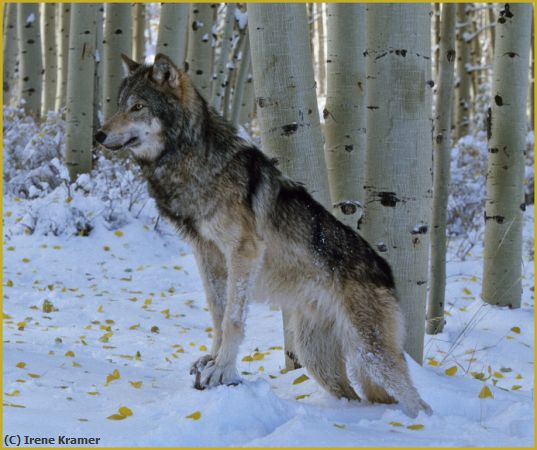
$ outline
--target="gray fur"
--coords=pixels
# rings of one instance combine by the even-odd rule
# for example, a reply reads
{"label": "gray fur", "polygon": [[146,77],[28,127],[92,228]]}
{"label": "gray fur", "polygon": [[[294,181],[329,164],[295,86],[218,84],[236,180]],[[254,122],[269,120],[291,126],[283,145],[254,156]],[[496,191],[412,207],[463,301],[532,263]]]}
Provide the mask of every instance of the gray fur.
{"label": "gray fur", "polygon": [[214,325],[214,340],[211,354],[197,361],[192,368],[196,387],[203,388],[240,382],[236,367],[237,353],[243,336],[247,302],[254,299],[267,301],[290,310],[299,360],[323,387],[338,397],[359,399],[347,375],[348,370],[360,381],[362,391],[370,401],[399,402],[406,414],[415,417],[421,409],[430,414],[431,409],[419,396],[410,379],[402,351],[402,321],[390,267],[360,235],[337,220],[310,196],[304,187],[286,178],[262,152],[239,137],[234,128],[209,107],[190,82],[188,76],[163,55],[157,55],[153,66],[142,66],[124,57],[129,73],[120,90],[118,112],[105,124],[96,137],[107,149],[129,148],[137,159],[161,214],[173,223],[183,238],[190,243],[196,255]]}

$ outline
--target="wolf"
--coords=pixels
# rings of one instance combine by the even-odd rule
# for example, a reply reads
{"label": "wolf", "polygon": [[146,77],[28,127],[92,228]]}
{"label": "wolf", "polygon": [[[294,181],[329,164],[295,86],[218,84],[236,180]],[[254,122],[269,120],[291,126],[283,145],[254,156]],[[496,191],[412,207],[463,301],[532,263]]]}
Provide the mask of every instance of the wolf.
{"label": "wolf", "polygon": [[239,347],[244,335],[247,303],[252,300],[268,301],[288,311],[298,359],[321,386],[338,398],[361,400],[351,380],[357,380],[363,394],[371,402],[398,403],[409,417],[416,417],[421,409],[431,415],[431,407],[421,399],[410,378],[403,351],[403,322],[390,267],[359,234],[340,222],[313,198],[302,185],[284,176],[270,159],[255,146],[238,136],[236,129],[210,108],[184,71],[180,69],[165,55],[157,54],[153,64],[144,65],[122,56],[127,73],[118,93],[118,110],[96,134],[95,140],[109,150],[128,149],[138,163],[161,215],[165,216],[191,246],[196,257],[213,323],[214,334],[211,352],[194,363],[192,367],[197,389],[236,384],[241,381],[236,366]]}

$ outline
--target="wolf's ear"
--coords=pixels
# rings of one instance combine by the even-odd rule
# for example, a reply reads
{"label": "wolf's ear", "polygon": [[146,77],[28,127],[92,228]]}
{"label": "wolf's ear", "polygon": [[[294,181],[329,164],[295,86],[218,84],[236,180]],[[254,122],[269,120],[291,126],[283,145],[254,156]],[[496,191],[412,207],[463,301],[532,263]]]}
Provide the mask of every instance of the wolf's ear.
{"label": "wolf's ear", "polygon": [[139,68],[142,65],[134,61],[124,54],[120,54],[123,61],[123,65],[127,76],[131,74]]}
{"label": "wolf's ear", "polygon": [[160,53],[155,56],[154,64],[151,70],[151,78],[160,85],[164,85],[166,83],[172,88],[178,88],[180,81],[180,75],[179,70],[175,65],[168,57]]}

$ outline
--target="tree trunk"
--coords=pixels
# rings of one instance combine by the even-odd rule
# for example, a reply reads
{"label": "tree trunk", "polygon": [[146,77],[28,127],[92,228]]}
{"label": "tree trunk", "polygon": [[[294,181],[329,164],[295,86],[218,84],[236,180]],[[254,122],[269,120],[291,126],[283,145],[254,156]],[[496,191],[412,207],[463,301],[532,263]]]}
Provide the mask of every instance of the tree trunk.
{"label": "tree trunk", "polygon": [[51,3],[42,4],[44,37],[43,43],[44,65],[44,87],[42,111],[42,115],[45,116],[49,110],[55,110],[55,101],[57,85],[57,75],[58,71],[57,62],[57,50],[58,48],[56,40],[56,4]]}
{"label": "tree trunk", "polygon": [[189,3],[180,3],[176,4],[170,3],[163,3],[161,8],[159,26],[156,54],[162,53],[170,57],[175,64],[179,67],[183,67],[185,59],[187,31],[189,20]]}
{"label": "tree trunk", "polygon": [[499,11],[497,24],[493,75],[491,119],[491,132],[488,151],[487,194],[485,210],[485,247],[482,297],[487,303],[514,308],[519,307],[521,302],[522,227],[523,219],[522,214],[525,209],[523,184],[525,141],[527,130],[527,110],[529,51],[530,43],[532,8],[531,4],[519,4],[512,3],[498,5]]}
{"label": "tree trunk", "polygon": [[191,3],[190,18],[191,25],[189,29],[187,59],[188,72],[194,84],[205,100],[209,101],[211,94],[211,81],[213,49],[211,44],[212,36],[213,15],[214,11],[213,5],[206,3]]}
{"label": "tree trunk", "polygon": [[6,3],[4,12],[5,16],[4,23],[3,50],[3,102],[6,106],[12,98],[16,96],[14,90],[17,79],[15,72],[17,64],[18,49],[17,30],[17,4],[11,3]]}
{"label": "tree trunk", "polygon": [[431,92],[432,88],[430,60],[431,52],[430,4],[370,4],[366,15],[367,33],[366,68],[368,97],[366,102],[367,114],[367,158],[364,218],[362,228],[364,236],[391,264],[405,321],[406,335],[404,348],[418,363],[422,362],[427,284],[432,181],[431,176],[432,145],[431,138]]}
{"label": "tree trunk", "polygon": [[58,44],[59,53],[58,58],[58,78],[56,96],[56,103],[55,107],[57,111],[66,104],[67,78],[68,59],[69,49],[70,21],[70,17],[71,3],[63,3],[58,5],[60,9],[60,19],[59,28],[60,38]]}
{"label": "tree trunk", "polygon": [[[102,81],[104,72],[103,67],[103,63],[100,58],[96,57],[95,59],[94,82],[94,91],[93,96],[94,100],[93,113],[93,136],[101,126],[102,110],[103,90],[103,85]],[[103,28],[104,4],[100,3],[97,12],[97,18],[95,36],[95,46],[97,55],[104,55],[104,42],[103,44],[104,30]],[[103,150],[106,157],[111,157],[111,152],[107,150]]]}
{"label": "tree trunk", "polygon": [[71,180],[75,181],[78,174],[90,172],[92,166],[93,120],[93,110],[95,58],[96,24],[97,14],[100,3],[73,3],[71,7],[71,14],[68,67],[66,118],[67,128],[65,148],[66,153],[65,158]]}
{"label": "tree trunk", "polygon": [[241,57],[240,66],[235,85],[235,89],[233,97],[233,102],[230,119],[235,127],[239,127],[239,119],[242,102],[243,104],[245,86],[247,82],[248,76],[251,66],[251,60],[250,45],[248,31],[246,30],[243,43],[241,50]]}
{"label": "tree trunk", "polygon": [[[312,194],[320,203],[329,208],[329,200],[327,175],[323,152],[323,140],[319,119],[305,4],[259,4],[253,3],[248,5],[250,41],[255,93],[257,100],[263,150],[271,156],[277,157],[281,171],[296,181],[304,183]],[[296,358],[294,354],[292,337],[289,329],[286,325],[288,320],[284,310],[284,335],[286,351],[286,367],[290,369],[296,367]]]}
{"label": "tree trunk", "polygon": [[456,44],[457,63],[456,67],[458,80],[456,101],[455,114],[455,141],[468,134],[470,121],[470,105],[471,99],[470,95],[471,79],[470,75],[467,70],[466,65],[469,61],[471,43],[466,42],[464,38],[464,33],[470,30],[470,24],[466,12],[467,3],[459,3],[457,6],[457,25],[458,31]]}
{"label": "tree trunk", "polygon": [[124,71],[121,58],[121,54],[131,55],[132,51],[132,27],[131,6],[126,3],[122,4],[118,3],[107,3],[105,6],[105,12],[106,16],[104,29],[103,50],[104,55],[103,62],[103,112],[104,120],[108,119],[116,112],[117,108],[116,99],[121,82],[124,77]]}
{"label": "tree trunk", "polygon": [[35,3],[20,3],[17,8],[18,16],[20,67],[19,97],[24,101],[24,108],[26,113],[39,117],[41,109],[42,81],[43,64],[42,59],[40,26],[39,13],[39,4]]}
{"label": "tree trunk", "polygon": [[428,308],[427,313],[427,334],[435,334],[442,332],[444,324],[444,313],[446,278],[446,228],[447,218],[448,188],[450,176],[451,132],[451,123],[455,53],[456,4],[451,3],[442,4],[441,19],[438,86],[433,137],[434,146],[433,199],[433,210],[431,234],[431,277]]}
{"label": "tree trunk", "polygon": [[326,105],[324,111],[326,144],[325,154],[333,211],[337,218],[354,229],[358,229],[358,223],[363,211],[356,203],[363,203],[363,192],[365,169],[365,59],[363,55],[366,48],[365,15],[365,4],[352,4],[330,3],[327,7],[327,90]]}
{"label": "tree trunk", "polygon": [[133,3],[132,6],[133,34],[132,49],[132,56],[133,60],[139,62],[143,62],[145,58],[145,4],[141,3]]}
{"label": "tree trunk", "polygon": [[233,36],[233,32],[235,21],[235,16],[236,4],[228,3],[226,7],[226,11],[220,49],[220,54],[216,66],[215,75],[212,92],[212,105],[217,111],[221,111],[224,94],[229,82],[229,76],[230,72],[228,66],[230,55],[233,50],[232,46]]}
{"label": "tree trunk", "polygon": [[[317,3],[315,4],[317,11],[317,29],[318,51],[319,79],[319,91],[320,95],[324,95],[326,92],[325,86],[326,82],[326,66],[325,37],[324,19],[323,8],[323,3]],[[356,23],[356,28],[358,25]]]}
{"label": "tree trunk", "polygon": [[250,64],[248,73],[244,89],[243,96],[240,108],[239,120],[239,124],[244,126],[248,123],[248,128],[252,121],[255,115],[256,107],[254,92],[254,88],[251,64],[251,53],[250,55]]}

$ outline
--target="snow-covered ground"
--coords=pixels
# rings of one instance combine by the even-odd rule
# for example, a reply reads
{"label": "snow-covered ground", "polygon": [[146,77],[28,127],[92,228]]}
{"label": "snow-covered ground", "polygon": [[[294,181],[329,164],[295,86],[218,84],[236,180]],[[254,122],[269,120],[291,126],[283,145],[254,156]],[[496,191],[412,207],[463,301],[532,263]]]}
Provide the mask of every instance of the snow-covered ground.
{"label": "snow-covered ground", "polygon": [[[21,199],[5,186],[3,264],[3,434],[37,437],[97,437],[99,446],[406,446],[533,446],[534,300],[534,270],[528,246],[524,252],[523,304],[519,310],[504,310],[484,304],[479,298],[482,267],[482,246],[476,245],[462,263],[451,252],[448,265],[447,324],[443,334],[426,338],[424,366],[409,361],[412,377],[423,398],[433,407],[434,415],[408,419],[396,405],[374,405],[335,399],[325,392],[301,369],[285,373],[281,314],[265,305],[250,305],[246,337],[240,351],[239,369],[245,381],[239,386],[194,391],[188,367],[211,347],[211,324],[192,251],[161,220],[157,225],[153,201],[143,198],[121,202],[121,191],[88,195],[100,188],[83,179],[77,188],[41,186]],[[20,129],[3,143],[21,153],[37,146],[20,136]],[[525,243],[533,242],[533,206],[525,212]],[[15,173],[17,164],[5,156],[5,169]],[[89,231],[89,236],[74,236],[76,229]],[[80,226],[89,218],[91,227]]]}

